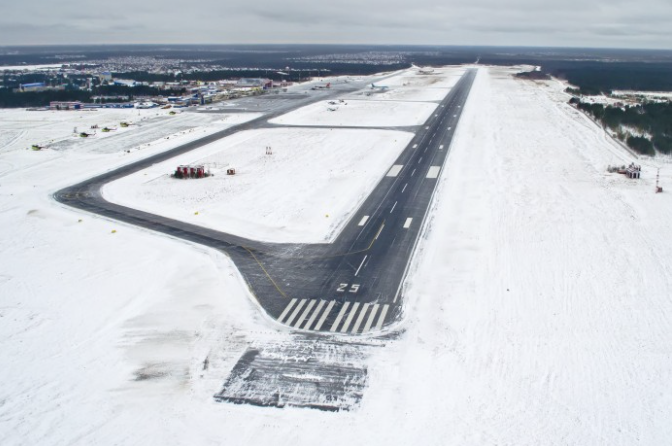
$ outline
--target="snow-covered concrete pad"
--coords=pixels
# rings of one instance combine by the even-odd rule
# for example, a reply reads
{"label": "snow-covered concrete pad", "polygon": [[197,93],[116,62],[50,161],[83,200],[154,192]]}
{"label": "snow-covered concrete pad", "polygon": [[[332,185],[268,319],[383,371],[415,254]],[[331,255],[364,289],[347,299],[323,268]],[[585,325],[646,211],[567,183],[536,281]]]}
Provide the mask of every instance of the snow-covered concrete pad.
{"label": "snow-covered concrete pad", "polygon": [[[387,130],[276,128],[241,132],[194,151],[108,184],[103,189],[103,196],[112,202],[257,240],[280,242],[322,242],[332,239],[382,177],[412,137],[413,133]],[[212,177],[196,180],[177,180],[169,176],[178,164],[203,164],[216,174]],[[226,175],[227,167],[234,167],[237,172],[235,176]],[[266,155],[266,148],[270,145],[273,155]]]}
{"label": "snow-covered concrete pad", "polygon": [[329,126],[336,127],[341,126],[364,127],[390,127],[413,126],[423,124],[436,108],[435,103],[362,100],[348,100],[344,103],[330,104],[326,101],[308,105],[273,119],[268,122],[281,125],[320,126]]}

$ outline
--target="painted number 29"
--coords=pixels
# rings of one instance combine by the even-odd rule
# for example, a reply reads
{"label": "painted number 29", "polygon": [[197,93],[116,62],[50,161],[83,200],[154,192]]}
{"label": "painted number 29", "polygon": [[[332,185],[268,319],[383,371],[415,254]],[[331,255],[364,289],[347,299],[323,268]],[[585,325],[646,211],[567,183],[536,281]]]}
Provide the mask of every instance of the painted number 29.
{"label": "painted number 29", "polygon": [[346,290],[351,293],[357,293],[359,289],[360,285],[360,284],[351,284],[348,290],[348,283],[340,283],[337,288],[337,292],[346,292]]}

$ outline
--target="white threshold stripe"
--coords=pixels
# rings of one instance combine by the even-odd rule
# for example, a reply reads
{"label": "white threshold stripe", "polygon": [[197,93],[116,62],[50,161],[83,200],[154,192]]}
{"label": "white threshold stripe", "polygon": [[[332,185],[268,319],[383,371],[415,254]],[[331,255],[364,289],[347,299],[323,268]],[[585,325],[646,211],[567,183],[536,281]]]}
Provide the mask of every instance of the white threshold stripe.
{"label": "white threshold stripe", "polygon": [[301,325],[315,304],[316,300],[315,299],[311,299],[308,303],[307,307],[301,315],[298,320],[294,326],[294,328],[300,328]]}
{"label": "white threshold stripe", "polygon": [[327,317],[330,313],[332,309],[336,302],[336,301],[331,300],[329,304],[324,312],[320,318],[317,325],[315,326],[314,330],[319,331],[324,323]]}
{"label": "white threshold stripe", "polygon": [[376,327],[377,330],[381,330],[387,313],[389,309],[389,305],[384,305],[381,313],[378,319],[378,321]]}
{"label": "white threshold stripe", "polygon": [[293,298],[287,306],[279,317],[278,320],[278,322],[282,323],[283,320],[289,312],[298,299],[294,298]]}
{"label": "white threshold stripe", "polygon": [[433,179],[438,178],[440,170],[440,166],[431,166],[428,171],[426,178],[431,179]]}
{"label": "white threshold stripe", "polygon": [[367,215],[363,217],[362,218],[358,224],[358,226],[364,226],[368,220],[369,218],[369,216]]}
{"label": "white threshold stripe", "polygon": [[350,304],[350,302],[345,302],[331,328],[330,329],[331,332],[335,332],[337,327],[340,323],[341,320]]}
{"label": "white threshold stripe", "polygon": [[362,322],[370,304],[369,303],[365,303],[362,307],[362,308],[351,332],[352,334],[356,334]]}
{"label": "white threshold stripe", "polygon": [[357,269],[355,273],[355,276],[357,276],[362,267],[368,256],[369,255],[365,255],[362,261]]}
{"label": "white threshold stripe", "polygon": [[347,317],[341,330],[341,333],[345,333],[348,329],[355,315],[360,304],[359,302],[356,302],[353,306],[352,310],[350,312]]}
{"label": "white threshold stripe", "polygon": [[304,329],[310,329],[310,328],[323,307],[326,301],[322,300],[320,300],[315,310],[304,327]]}
{"label": "white threshold stripe", "polygon": [[410,226],[413,219],[409,217],[410,218],[407,218],[403,226],[404,229],[408,229]]}
{"label": "white threshold stripe", "polygon": [[291,325],[293,321],[296,317],[303,306],[306,303],[307,299],[302,299],[296,307],[289,318],[287,319],[286,323],[287,325]]}
{"label": "white threshold stripe", "polygon": [[378,304],[374,304],[371,312],[364,327],[363,332],[368,332],[371,328],[374,319],[380,305]]}
{"label": "white threshold stripe", "polygon": [[393,165],[391,169],[388,172],[386,176],[391,177],[396,177],[402,169],[403,167],[403,165]]}

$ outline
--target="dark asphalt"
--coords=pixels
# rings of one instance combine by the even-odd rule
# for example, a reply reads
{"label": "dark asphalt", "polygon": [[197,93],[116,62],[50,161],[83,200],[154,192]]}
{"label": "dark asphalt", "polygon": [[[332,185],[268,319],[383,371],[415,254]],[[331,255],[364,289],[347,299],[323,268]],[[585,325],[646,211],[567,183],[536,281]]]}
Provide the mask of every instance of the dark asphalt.
{"label": "dark asphalt", "polygon": [[247,282],[250,289],[270,317],[295,329],[356,334],[379,330],[397,320],[401,313],[403,297],[403,282],[460,116],[476,74],[475,70],[468,70],[437,108],[399,157],[388,175],[383,178],[333,243],[309,245],[261,243],[111,203],[101,198],[100,189],[104,184],[243,130],[266,127],[266,121],[287,111],[317,100],[325,100],[352,91],[342,87],[286,102],[271,113],[253,121],[219,132],[168,151],[117,169],[54,193],[57,201],[76,208],[201,244],[223,251],[230,256]]}

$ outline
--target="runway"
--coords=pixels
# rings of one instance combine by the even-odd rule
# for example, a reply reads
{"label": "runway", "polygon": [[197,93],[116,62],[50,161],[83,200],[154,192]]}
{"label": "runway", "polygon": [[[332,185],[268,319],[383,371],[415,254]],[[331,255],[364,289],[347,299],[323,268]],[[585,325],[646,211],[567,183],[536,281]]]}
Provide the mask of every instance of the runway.
{"label": "runway", "polygon": [[263,243],[178,221],[108,202],[101,197],[100,189],[105,184],[242,130],[265,127],[271,118],[314,101],[328,99],[347,92],[343,88],[278,103],[270,114],[99,176],[57,192],[54,196],[57,201],[76,208],[218,249],[230,256],[247,282],[252,292],[269,317],[293,329],[353,335],[380,331],[398,319],[402,311],[404,281],[450,147],[451,141],[476,74],[476,70],[467,70],[427,121],[417,129],[414,137],[333,243],[308,245]]}

